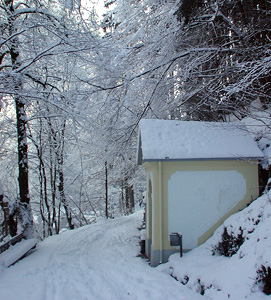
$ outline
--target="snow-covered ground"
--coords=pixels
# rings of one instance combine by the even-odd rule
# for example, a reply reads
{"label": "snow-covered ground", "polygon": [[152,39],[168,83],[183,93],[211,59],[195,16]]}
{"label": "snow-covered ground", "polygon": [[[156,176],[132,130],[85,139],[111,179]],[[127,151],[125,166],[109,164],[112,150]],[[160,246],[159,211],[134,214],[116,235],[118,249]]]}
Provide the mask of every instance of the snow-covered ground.
{"label": "snow-covered ground", "polygon": [[51,237],[40,243],[32,254],[9,268],[0,268],[0,300],[7,300],[100,300],[120,300],[124,299],[159,300],[182,299],[186,300],[209,299],[200,295],[179,283],[169,275],[150,267],[146,261],[138,257],[139,250],[138,239],[139,233],[138,228],[142,220],[142,212],[138,212],[133,215],[112,220],[102,220],[96,224],[83,227],[73,231],[67,231],[59,235]]}
{"label": "snow-covered ground", "polygon": [[[263,284],[256,284],[258,275],[257,271],[262,269],[262,265],[267,269],[271,264],[271,191],[256,200],[244,210],[233,215],[227,219],[224,223],[205,244],[193,250],[186,254],[180,259],[179,255],[175,254],[170,257],[170,261],[166,264],[158,266],[159,270],[173,276],[180,282],[192,290],[203,293],[214,300],[224,300],[228,299],[235,300],[252,300],[271,299],[271,295],[267,296],[262,292]],[[228,234],[236,237],[242,234],[243,243],[239,248],[235,246],[231,248],[238,250],[235,254],[230,257],[220,256],[218,251],[214,251],[222,240],[222,235],[226,227]]]}
{"label": "snow-covered ground", "polygon": [[[146,260],[137,257],[140,250],[138,242],[140,233],[138,229],[142,221],[142,210],[128,217],[122,217],[112,220],[101,219],[95,224],[83,227],[73,231],[66,231],[59,235],[51,237],[38,244],[37,249],[30,255],[9,268],[0,267],[0,300],[100,300],[120,300],[124,299],[153,300],[169,300],[173,299],[196,300],[202,299],[217,300],[266,300],[271,298],[262,292],[262,284],[256,284],[257,278],[257,271],[263,266],[267,267],[271,265],[271,191],[252,203],[249,207],[227,219],[224,223],[206,243],[181,257],[177,254],[172,255],[169,262],[152,269]],[[221,239],[225,226],[228,234],[236,237],[241,234],[244,242],[231,257],[222,256],[214,252]],[[204,292],[204,296],[199,295]]]}

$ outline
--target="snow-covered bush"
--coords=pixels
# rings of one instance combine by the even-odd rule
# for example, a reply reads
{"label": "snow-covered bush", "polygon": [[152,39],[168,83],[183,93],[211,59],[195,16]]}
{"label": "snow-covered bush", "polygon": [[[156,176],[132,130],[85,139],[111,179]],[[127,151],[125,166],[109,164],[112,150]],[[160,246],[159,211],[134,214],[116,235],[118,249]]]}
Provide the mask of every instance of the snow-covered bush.
{"label": "snow-covered bush", "polygon": [[244,242],[243,231],[241,227],[239,229],[240,231],[236,237],[233,233],[229,234],[226,227],[224,227],[224,230],[221,237],[223,239],[214,247],[213,251],[213,255],[217,254],[222,255],[227,257],[231,257],[232,255],[236,254],[240,247],[243,243]]}
{"label": "snow-covered bush", "polygon": [[268,295],[271,295],[271,269],[268,265],[268,267],[262,266],[260,270],[257,271],[258,276],[257,279],[257,283],[263,283],[263,292]]}

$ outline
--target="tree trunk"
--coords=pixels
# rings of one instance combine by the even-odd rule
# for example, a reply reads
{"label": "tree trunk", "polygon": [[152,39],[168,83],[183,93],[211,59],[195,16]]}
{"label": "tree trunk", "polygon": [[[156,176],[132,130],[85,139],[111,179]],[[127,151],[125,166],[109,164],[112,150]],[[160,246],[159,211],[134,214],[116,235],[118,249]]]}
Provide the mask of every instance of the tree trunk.
{"label": "tree trunk", "polygon": [[59,152],[57,153],[58,161],[58,176],[59,182],[58,187],[60,198],[60,202],[63,204],[65,211],[68,223],[70,229],[74,229],[74,225],[72,221],[72,215],[67,202],[64,189],[64,174],[63,170],[64,160],[64,138],[65,132],[66,122],[64,122],[63,127],[61,131],[61,138],[60,142],[61,146]]}
{"label": "tree trunk", "polygon": [[107,219],[108,217],[108,173],[107,160],[105,163],[105,213]]}
{"label": "tree trunk", "polygon": [[4,215],[4,223],[3,221],[4,229],[4,236],[7,236],[9,234],[8,223],[9,211],[8,202],[5,202],[4,199],[4,195],[0,194],[0,204],[2,208]]}
{"label": "tree trunk", "polygon": [[126,206],[126,210],[128,214],[132,214],[134,211],[134,193],[133,186],[128,184],[127,179],[125,182],[125,190]]}
{"label": "tree trunk", "polygon": [[14,9],[12,0],[6,0],[5,2],[7,10],[9,10],[10,16],[8,19],[9,25],[9,36],[15,35],[11,40],[10,49],[10,54],[12,66],[13,74],[13,82],[14,96],[16,112],[18,148],[18,166],[19,170],[18,174],[19,194],[19,218],[22,224],[24,232],[24,236],[28,238],[32,238],[34,233],[33,228],[33,219],[30,204],[29,186],[28,169],[28,152],[26,128],[27,119],[25,109],[25,99],[21,96],[22,84],[21,78],[21,74],[17,71],[20,66],[19,47],[19,42],[16,36],[15,19],[14,15]]}
{"label": "tree trunk", "polygon": [[26,120],[25,105],[24,100],[22,100],[20,96],[15,96],[16,109],[17,123],[18,150],[18,158],[19,174],[18,178],[19,186],[19,217],[23,227],[25,237],[29,238],[33,237],[33,222],[31,209],[30,204],[29,186],[28,169],[28,151],[26,129]]}

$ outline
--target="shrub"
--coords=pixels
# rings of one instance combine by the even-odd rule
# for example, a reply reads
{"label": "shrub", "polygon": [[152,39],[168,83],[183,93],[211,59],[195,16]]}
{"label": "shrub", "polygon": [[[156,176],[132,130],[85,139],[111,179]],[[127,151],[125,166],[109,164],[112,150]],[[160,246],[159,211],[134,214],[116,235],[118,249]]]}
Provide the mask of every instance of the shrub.
{"label": "shrub", "polygon": [[267,295],[271,295],[271,269],[268,265],[267,269],[266,267],[262,265],[261,269],[257,271],[258,276],[257,277],[256,282],[259,283],[263,283],[263,292]]}
{"label": "shrub", "polygon": [[243,231],[241,227],[238,229],[240,229],[240,233],[236,236],[235,237],[232,233],[230,234],[229,234],[226,227],[224,227],[224,230],[222,236],[222,241],[218,243],[218,245],[214,247],[213,251],[213,255],[216,254],[222,255],[228,257],[230,257],[237,253],[237,252],[241,246],[244,242],[245,238],[243,236]]}

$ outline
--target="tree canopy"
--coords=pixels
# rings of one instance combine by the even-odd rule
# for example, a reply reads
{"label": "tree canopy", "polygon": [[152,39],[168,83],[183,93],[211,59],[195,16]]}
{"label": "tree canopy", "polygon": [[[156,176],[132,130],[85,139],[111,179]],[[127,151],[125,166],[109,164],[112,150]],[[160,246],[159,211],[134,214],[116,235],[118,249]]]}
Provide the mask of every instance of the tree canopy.
{"label": "tree canopy", "polygon": [[[220,1],[184,0],[180,1],[128,0],[104,1],[106,11],[102,19],[96,15],[92,7],[86,7],[79,1],[56,1],[53,6],[51,1],[31,1],[1,0],[0,13],[1,42],[0,47],[0,104],[1,141],[0,146],[1,181],[10,209],[9,216],[15,220],[19,216],[21,229],[30,237],[33,232],[33,214],[40,236],[56,233],[64,226],[72,228],[93,222],[98,215],[104,215],[108,209],[105,204],[109,197],[110,212],[130,213],[133,199],[131,190],[135,192],[137,203],[144,188],[141,171],[136,166],[137,125],[142,118],[223,121],[233,118],[242,119],[256,110],[268,112],[270,108],[270,87],[271,50],[270,21],[271,5],[269,0]],[[255,101],[261,104],[256,106]]]}

